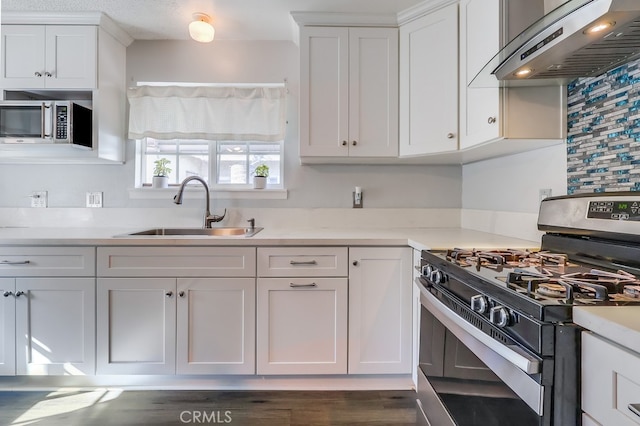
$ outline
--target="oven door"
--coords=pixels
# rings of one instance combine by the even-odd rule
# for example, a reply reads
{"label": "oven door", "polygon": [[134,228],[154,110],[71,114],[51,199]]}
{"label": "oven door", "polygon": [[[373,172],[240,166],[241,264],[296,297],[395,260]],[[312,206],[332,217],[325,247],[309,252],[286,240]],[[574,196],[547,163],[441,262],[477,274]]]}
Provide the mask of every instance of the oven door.
{"label": "oven door", "polygon": [[429,425],[499,425],[516,424],[520,426],[550,424],[550,416],[545,411],[545,386],[541,383],[543,360],[513,345],[508,345],[480,331],[446,305],[420,283],[421,296],[420,358],[418,376],[418,396],[419,416]]}

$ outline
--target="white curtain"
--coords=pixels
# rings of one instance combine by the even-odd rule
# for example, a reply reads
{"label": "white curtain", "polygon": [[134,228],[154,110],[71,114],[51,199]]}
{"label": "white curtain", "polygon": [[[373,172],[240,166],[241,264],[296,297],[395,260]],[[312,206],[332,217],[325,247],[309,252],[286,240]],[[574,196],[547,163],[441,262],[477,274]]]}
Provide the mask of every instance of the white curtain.
{"label": "white curtain", "polygon": [[176,139],[187,139],[273,141],[283,140],[285,131],[285,87],[199,86],[162,86],[144,85],[127,89],[130,108],[128,138],[139,139],[146,137],[165,140]]}

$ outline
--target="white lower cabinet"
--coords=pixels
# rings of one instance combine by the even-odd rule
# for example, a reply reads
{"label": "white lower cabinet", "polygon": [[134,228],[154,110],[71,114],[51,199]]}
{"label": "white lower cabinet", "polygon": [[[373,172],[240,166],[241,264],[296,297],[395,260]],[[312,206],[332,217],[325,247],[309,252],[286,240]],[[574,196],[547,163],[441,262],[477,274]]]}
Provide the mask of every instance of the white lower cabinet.
{"label": "white lower cabinet", "polygon": [[257,374],[347,374],[347,301],[348,285],[347,278],[258,278],[257,287]]}
{"label": "white lower cabinet", "polygon": [[176,278],[99,278],[97,284],[97,374],[175,374],[175,355],[176,305],[175,300]]}
{"label": "white lower cabinet", "polygon": [[582,374],[581,393],[583,418],[588,420],[582,424],[589,425],[618,426],[635,426],[640,425],[640,416],[637,412],[640,408],[640,370],[638,366],[640,362],[640,354],[628,348],[619,345],[602,337],[590,332],[582,332]]}
{"label": "white lower cabinet", "polygon": [[4,278],[0,280],[0,291],[3,297],[0,303],[0,375],[93,375],[95,371],[95,302],[95,280],[91,278]]}
{"label": "white lower cabinet", "polygon": [[255,374],[255,278],[180,278],[178,284],[176,374]]}
{"label": "white lower cabinet", "polygon": [[349,374],[410,374],[412,369],[412,253],[409,247],[351,247],[349,251]]}
{"label": "white lower cabinet", "polygon": [[95,278],[17,278],[16,283],[16,374],[21,375],[93,375],[95,370]]}
{"label": "white lower cabinet", "polygon": [[260,247],[257,253],[257,374],[347,374],[347,323],[348,291],[347,269],[348,249],[344,247]]}
{"label": "white lower cabinet", "polygon": [[255,332],[255,278],[99,278],[98,283],[97,306],[98,336],[97,345],[98,355],[97,374],[252,374],[255,370],[254,346]]}
{"label": "white lower cabinet", "polygon": [[0,289],[0,375],[95,375],[95,278],[91,276],[95,268],[95,249],[90,247],[0,247]]}
{"label": "white lower cabinet", "polygon": [[255,374],[255,291],[256,247],[99,247],[97,259],[97,374]]}

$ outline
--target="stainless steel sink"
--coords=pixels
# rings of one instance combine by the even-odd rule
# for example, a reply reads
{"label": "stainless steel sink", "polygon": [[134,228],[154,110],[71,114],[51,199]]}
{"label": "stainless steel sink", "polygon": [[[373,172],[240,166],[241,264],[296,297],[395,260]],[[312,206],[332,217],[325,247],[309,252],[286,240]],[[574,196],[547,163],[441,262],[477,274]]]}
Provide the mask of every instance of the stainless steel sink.
{"label": "stainless steel sink", "polygon": [[156,228],[120,235],[117,237],[142,236],[173,237],[196,237],[200,236],[205,237],[252,237],[263,229],[262,227],[257,227],[253,228],[247,227],[218,227],[216,228]]}

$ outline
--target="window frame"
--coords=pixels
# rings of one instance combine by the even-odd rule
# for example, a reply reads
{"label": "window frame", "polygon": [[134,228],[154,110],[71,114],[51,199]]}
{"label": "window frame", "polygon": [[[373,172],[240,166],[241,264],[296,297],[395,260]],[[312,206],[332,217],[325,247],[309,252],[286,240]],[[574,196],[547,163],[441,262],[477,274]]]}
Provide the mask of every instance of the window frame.
{"label": "window frame", "polygon": [[[165,155],[176,159],[170,165],[175,174],[175,180],[169,183],[169,187],[176,187],[180,185],[179,177],[179,157],[186,155],[198,155],[193,153],[181,153],[178,146],[182,143],[191,143],[196,142],[203,145],[207,144],[208,168],[208,173],[207,182],[210,189],[219,191],[230,190],[242,190],[253,189],[253,183],[251,179],[251,170],[247,170],[247,182],[243,184],[235,183],[218,183],[218,170],[220,166],[220,153],[219,146],[222,144],[248,144],[245,155],[249,164],[252,153],[251,146],[268,145],[279,145],[279,152],[272,155],[279,155],[279,163],[277,179],[278,183],[268,183],[268,189],[284,189],[284,141],[271,142],[253,141],[230,141],[196,140],[192,141],[188,140],[177,140],[176,147],[178,148],[173,152],[167,152]],[[135,168],[135,172],[136,176],[135,183],[136,188],[144,189],[151,188],[151,182],[145,182],[145,177],[148,171],[146,157],[149,156],[166,156],[162,153],[155,153],[149,152],[146,148],[146,139],[136,139]],[[272,167],[270,171],[270,177],[274,176]],[[165,144],[172,141],[158,141]]]}

